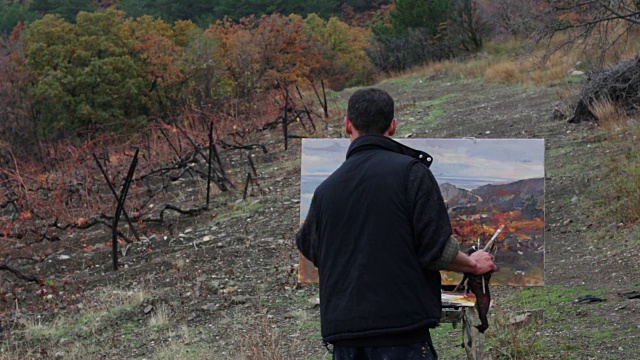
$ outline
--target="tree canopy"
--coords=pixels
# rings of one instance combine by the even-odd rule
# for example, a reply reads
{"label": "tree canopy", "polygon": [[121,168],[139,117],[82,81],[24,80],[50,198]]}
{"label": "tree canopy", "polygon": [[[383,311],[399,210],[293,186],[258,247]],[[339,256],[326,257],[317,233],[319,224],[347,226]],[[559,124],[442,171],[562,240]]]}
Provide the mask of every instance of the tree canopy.
{"label": "tree canopy", "polygon": [[[217,107],[232,99],[247,101],[258,95],[295,85],[304,86],[315,80],[323,80],[335,88],[350,84],[362,84],[372,79],[375,70],[365,51],[372,39],[370,30],[349,25],[334,17],[327,21],[314,14],[307,17],[275,14],[244,18],[237,22],[228,18],[216,22],[205,31],[189,20],[177,20],[172,24],[149,15],[133,18],[122,11],[111,8],[93,12],[79,12],[72,23],[57,15],[47,15],[16,32],[12,46],[5,49],[8,55],[0,58],[0,87],[6,96],[7,111],[0,113],[5,125],[0,125],[0,134],[14,122],[16,110],[30,108],[20,113],[29,114],[35,131],[43,137],[52,139],[99,131],[132,131],[150,119],[178,113],[184,108]],[[18,101],[17,94],[27,94],[26,101]]]}
{"label": "tree canopy", "polygon": [[94,5],[92,0],[32,0],[29,4],[29,9],[34,12],[40,15],[54,14],[60,16],[67,21],[71,22],[75,21],[76,15],[82,11],[91,11],[95,9]]}
{"label": "tree canopy", "polygon": [[310,14],[316,14],[325,19],[335,16],[341,16],[346,13],[365,13],[375,11],[384,5],[392,4],[392,0],[375,0],[371,1],[357,0],[327,0],[323,1],[301,0],[292,1],[286,0],[171,0],[34,0],[28,1],[0,0],[0,32],[8,35],[18,22],[29,23],[48,14],[58,15],[69,22],[74,22],[77,14],[82,11],[89,12],[115,6],[126,13],[128,17],[136,18],[146,15],[163,20],[168,23],[173,23],[180,20],[190,20],[204,29],[217,20],[221,20],[227,17],[236,21],[252,15],[256,17],[277,13],[286,15],[295,14],[305,17]]}
{"label": "tree canopy", "polygon": [[407,30],[419,28],[427,29],[430,35],[434,36],[438,33],[438,29],[440,25],[448,20],[451,6],[451,1],[447,0],[396,0],[394,3],[396,8],[389,13],[389,19],[392,26],[397,33],[405,33]]}
{"label": "tree canopy", "polygon": [[184,77],[175,63],[178,56],[178,48],[170,39],[174,33],[171,27],[161,21],[146,17],[135,20],[125,18],[123,13],[111,9],[100,12],[80,12],[74,25],[55,15],[47,15],[30,26],[24,35],[24,50],[28,68],[37,80],[32,88],[34,99],[34,111],[41,131],[50,134],[54,134],[81,128],[102,127],[130,127],[153,112],[162,111],[167,104],[168,90]]}

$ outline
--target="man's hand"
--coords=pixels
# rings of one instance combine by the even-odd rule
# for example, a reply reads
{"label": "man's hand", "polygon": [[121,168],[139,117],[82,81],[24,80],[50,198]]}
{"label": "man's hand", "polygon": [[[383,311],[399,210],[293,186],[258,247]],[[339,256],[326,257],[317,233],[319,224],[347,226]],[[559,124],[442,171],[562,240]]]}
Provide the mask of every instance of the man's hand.
{"label": "man's hand", "polygon": [[498,269],[497,265],[494,262],[494,256],[489,253],[482,250],[478,250],[470,255],[470,258],[475,261],[477,265],[476,270],[472,273],[475,275],[481,275],[493,271],[497,271]]}
{"label": "man's hand", "polygon": [[470,273],[474,275],[482,275],[489,272],[498,270],[497,266],[493,261],[493,255],[482,250],[478,250],[470,256],[463,252],[459,252],[451,262],[446,270],[454,271],[464,273]]}

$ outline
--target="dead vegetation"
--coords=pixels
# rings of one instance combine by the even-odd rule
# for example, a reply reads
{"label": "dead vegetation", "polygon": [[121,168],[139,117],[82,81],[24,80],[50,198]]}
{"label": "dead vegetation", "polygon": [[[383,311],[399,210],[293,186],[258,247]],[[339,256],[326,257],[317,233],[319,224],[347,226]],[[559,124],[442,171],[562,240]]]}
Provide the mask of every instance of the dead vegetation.
{"label": "dead vegetation", "polygon": [[625,118],[634,118],[640,111],[640,57],[620,62],[597,72],[591,72],[581,92],[573,116],[569,121],[576,122],[594,120],[605,125],[613,125],[625,122]]}
{"label": "dead vegetation", "polygon": [[[2,195],[0,199],[0,271],[9,271],[22,279],[45,285],[41,275],[34,275],[33,267],[67,248],[90,250],[95,244],[85,243],[95,229],[112,232],[114,270],[118,267],[119,241],[127,249],[132,243],[157,235],[158,229],[171,228],[180,217],[193,217],[210,210],[220,194],[240,189],[244,199],[266,190],[261,187],[252,156],[287,145],[290,138],[299,138],[316,131],[311,106],[296,87],[296,93],[280,87],[264,103],[242,113],[238,107],[216,113],[201,111],[186,112],[178,118],[156,119],[145,130],[135,134],[90,135],[80,143],[69,140],[55,143],[41,143],[38,156],[16,156],[8,145],[0,145],[0,188]],[[326,106],[318,92],[318,100]],[[227,158],[220,157],[223,150]],[[69,234],[85,234],[76,237]]]}

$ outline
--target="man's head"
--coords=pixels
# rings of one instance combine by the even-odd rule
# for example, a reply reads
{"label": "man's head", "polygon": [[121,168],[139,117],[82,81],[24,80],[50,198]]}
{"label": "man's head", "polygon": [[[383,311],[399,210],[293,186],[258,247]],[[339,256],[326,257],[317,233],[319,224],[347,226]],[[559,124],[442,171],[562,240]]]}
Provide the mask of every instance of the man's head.
{"label": "man's head", "polygon": [[345,119],[345,125],[347,133],[353,138],[361,135],[372,134],[386,135],[390,136],[395,133],[396,120],[394,118],[394,102],[390,95],[383,90],[376,88],[365,88],[357,91],[349,98],[347,112],[347,116]]}

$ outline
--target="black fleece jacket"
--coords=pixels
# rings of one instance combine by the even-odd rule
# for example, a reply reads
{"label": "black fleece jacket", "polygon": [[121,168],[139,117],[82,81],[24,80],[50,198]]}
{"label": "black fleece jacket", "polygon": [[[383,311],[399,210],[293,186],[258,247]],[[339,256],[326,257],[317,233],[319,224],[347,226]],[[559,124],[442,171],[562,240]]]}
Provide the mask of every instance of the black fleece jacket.
{"label": "black fleece jacket", "polygon": [[316,189],[306,220],[296,237],[297,245],[303,255],[313,262],[319,272],[322,335],[325,342],[343,345],[374,346],[389,346],[415,343],[427,338],[426,328],[437,326],[441,313],[440,272],[425,270],[429,263],[439,258],[451,234],[450,221],[436,181],[428,168],[432,160],[428,154],[405,146],[387,137],[375,135],[364,135],[354,140],[349,148],[346,161]]}

